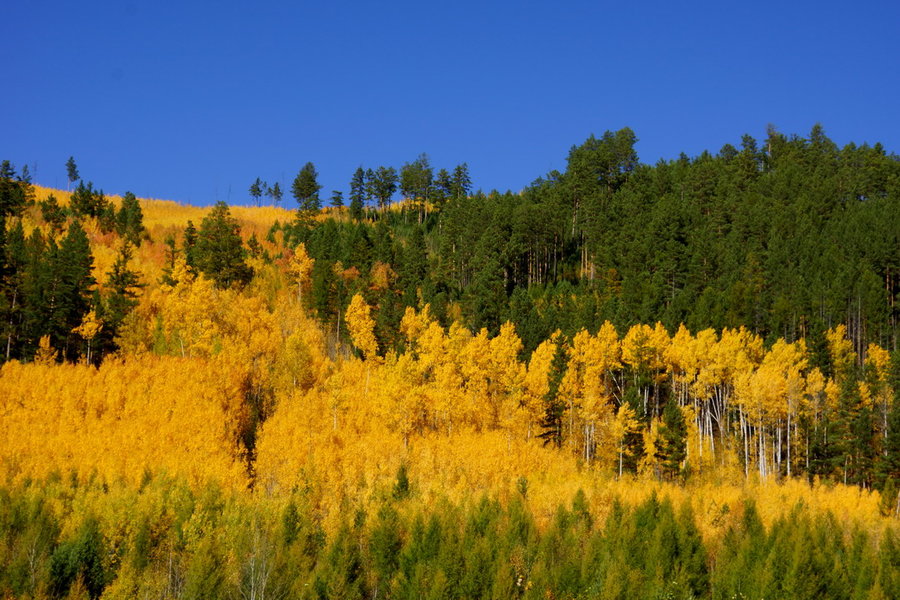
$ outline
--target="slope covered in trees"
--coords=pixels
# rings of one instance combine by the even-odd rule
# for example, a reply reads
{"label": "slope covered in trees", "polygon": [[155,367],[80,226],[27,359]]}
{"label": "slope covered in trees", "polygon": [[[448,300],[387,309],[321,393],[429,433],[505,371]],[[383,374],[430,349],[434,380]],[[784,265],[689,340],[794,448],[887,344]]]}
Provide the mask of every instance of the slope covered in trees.
{"label": "slope covered in trees", "polygon": [[[195,207],[107,195],[72,174],[73,192],[40,189],[4,162],[0,188],[4,364],[0,370],[0,545],[0,590],[13,596],[203,597],[244,594],[259,597],[691,597],[886,597],[896,588],[900,446],[900,357],[897,352],[898,159],[877,146],[836,148],[817,126],[807,139],[770,132],[761,146],[746,136],[740,148],[650,165],[639,164],[629,129],[592,138],[571,150],[566,173],[550,173],[519,193],[473,192],[465,164],[434,173],[426,154],[400,167],[359,168],[349,180],[349,205],[321,209],[316,169],[308,162],[297,176],[298,212],[275,207]],[[255,204],[269,185],[258,179],[250,189]]]}
{"label": "slope covered in trees", "polygon": [[824,332],[843,322],[859,354],[870,341],[892,349],[897,343],[898,246],[900,161],[878,145],[836,147],[817,125],[807,139],[770,132],[762,144],[745,135],[739,150],[728,144],[715,155],[707,153],[649,165],[640,164],[634,151],[635,135],[628,129],[589,139],[569,152],[566,172],[551,172],[517,193],[482,192],[454,196],[434,178],[424,193],[432,210],[420,225],[420,203],[403,203],[397,211],[369,213],[369,219],[335,220],[313,231],[283,227],[288,241],[305,241],[313,258],[356,268],[365,277],[376,263],[390,264],[402,294],[392,304],[382,336],[387,343],[405,307],[428,303],[444,325],[461,317],[469,326],[497,331],[507,319],[517,324],[529,351],[558,328],[570,336],[583,327],[594,330],[607,319],[620,328],[660,321],[673,332],[682,322],[693,330],[744,326],[770,343],[780,337],[792,342],[804,337],[822,343]]}

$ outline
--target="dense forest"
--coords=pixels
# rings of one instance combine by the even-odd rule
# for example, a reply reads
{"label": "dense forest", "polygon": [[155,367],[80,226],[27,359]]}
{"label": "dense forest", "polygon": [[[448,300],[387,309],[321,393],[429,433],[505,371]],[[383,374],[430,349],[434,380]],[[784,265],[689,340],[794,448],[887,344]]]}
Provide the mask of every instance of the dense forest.
{"label": "dense forest", "polygon": [[650,165],[638,162],[633,131],[607,132],[570,149],[565,173],[551,172],[518,192],[475,191],[466,163],[433,171],[427,154],[396,167],[359,168],[350,177],[347,198],[337,189],[323,208],[315,165],[306,162],[289,188],[297,210],[279,207],[284,191],[256,177],[248,189],[251,207],[218,204],[208,209],[106,194],[81,178],[73,157],[66,165],[71,191],[42,189],[6,161],[0,168],[0,319],[3,342],[0,405],[0,592],[13,597],[245,597],[868,598],[890,597],[900,575],[900,401],[900,356],[897,345],[900,250],[900,159],[879,146],[835,146],[816,125],[806,139],[769,130],[765,140]]}
{"label": "dense forest", "polygon": [[405,167],[421,170],[422,184],[404,188],[404,204],[389,212],[376,194],[364,185],[362,195],[381,206],[357,220],[330,220],[313,229],[286,223],[282,228],[289,243],[303,241],[320,266],[315,274],[315,307],[323,319],[334,319],[347,298],[327,280],[334,262],[368,275],[377,262],[391,266],[397,289],[389,298],[369,296],[383,314],[379,338],[389,346],[398,342],[395,332],[403,307],[430,303],[432,313],[446,325],[455,320],[496,333],[506,319],[515,323],[528,352],[558,328],[570,336],[582,328],[595,330],[607,319],[619,328],[659,321],[672,332],[682,323],[693,330],[744,326],[770,343],[779,338],[821,340],[825,331],[843,322],[860,355],[870,341],[894,350],[897,346],[897,318],[900,160],[877,145],[836,147],[817,125],[807,139],[771,132],[762,144],[744,135],[740,151],[728,144],[715,155],[706,153],[649,166],[637,162],[634,133],[627,129],[590,139],[570,151],[566,173],[552,172],[517,193],[471,193],[466,166],[433,176],[425,158]]}

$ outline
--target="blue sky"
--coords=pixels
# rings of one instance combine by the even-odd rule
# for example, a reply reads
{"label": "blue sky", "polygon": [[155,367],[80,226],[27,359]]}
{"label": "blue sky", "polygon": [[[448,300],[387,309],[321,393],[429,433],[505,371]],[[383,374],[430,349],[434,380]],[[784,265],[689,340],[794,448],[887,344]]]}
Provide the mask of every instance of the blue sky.
{"label": "blue sky", "polygon": [[73,154],[83,177],[111,194],[131,190],[138,195],[204,204],[220,200],[249,203],[248,186],[257,177],[288,186],[304,162],[315,163],[326,199],[333,188],[346,192],[355,167],[400,166],[426,151],[436,169],[467,161],[476,188],[518,190],[552,169],[564,170],[567,151],[590,135],[629,126],[637,133],[640,160],[647,163],[738,143],[743,132],[762,138],[769,122],[785,133],[806,134],[817,121],[837,144],[882,142],[889,151],[900,152],[899,2],[457,2],[160,2],[156,1],[78,2],[10,0],[0,17],[0,55],[4,56],[0,157],[35,170],[37,183],[65,188],[65,160]]}

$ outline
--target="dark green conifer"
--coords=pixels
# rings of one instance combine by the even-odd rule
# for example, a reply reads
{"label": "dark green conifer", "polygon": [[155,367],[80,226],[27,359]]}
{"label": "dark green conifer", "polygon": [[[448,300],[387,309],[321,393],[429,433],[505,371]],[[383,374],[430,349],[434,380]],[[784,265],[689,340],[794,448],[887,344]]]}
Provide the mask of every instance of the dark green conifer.
{"label": "dark green conifer", "polygon": [[247,285],[253,275],[253,270],[245,263],[245,251],[240,234],[240,227],[237,222],[231,215],[227,205],[220,200],[203,220],[197,237],[195,262],[198,270],[214,281],[217,287],[222,288]]}

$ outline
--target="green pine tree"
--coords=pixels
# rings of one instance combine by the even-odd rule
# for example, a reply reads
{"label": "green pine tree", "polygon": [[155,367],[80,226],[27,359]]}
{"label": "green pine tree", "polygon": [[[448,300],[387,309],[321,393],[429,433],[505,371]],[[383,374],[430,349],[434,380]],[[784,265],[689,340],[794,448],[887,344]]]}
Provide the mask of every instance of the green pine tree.
{"label": "green pine tree", "polygon": [[219,201],[203,220],[197,237],[195,261],[197,269],[215,282],[218,288],[227,288],[234,285],[241,286],[246,285],[253,276],[253,270],[245,263],[245,251],[240,234],[240,227],[237,222],[231,215],[226,203]]}
{"label": "green pine tree", "polygon": [[303,166],[294,180],[292,187],[292,193],[297,203],[300,212],[314,215],[318,213],[321,208],[321,203],[319,197],[319,192],[322,186],[317,182],[318,174],[312,162],[308,162]]}
{"label": "green pine tree", "polygon": [[661,426],[659,430],[659,458],[661,459],[664,471],[668,477],[675,478],[680,474],[682,463],[686,460],[687,428],[683,413],[675,401],[670,400],[664,409]]}
{"label": "green pine tree", "polygon": [[123,197],[122,203],[116,217],[116,226],[118,234],[134,246],[140,246],[142,236],[145,230],[143,223],[143,213],[139,202],[133,193],[129,191]]}
{"label": "green pine tree", "polygon": [[349,209],[351,218],[357,221],[362,220],[364,207],[365,195],[365,172],[361,166],[356,169],[353,175],[350,184],[350,193],[349,197],[350,201]]}

